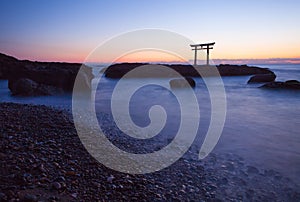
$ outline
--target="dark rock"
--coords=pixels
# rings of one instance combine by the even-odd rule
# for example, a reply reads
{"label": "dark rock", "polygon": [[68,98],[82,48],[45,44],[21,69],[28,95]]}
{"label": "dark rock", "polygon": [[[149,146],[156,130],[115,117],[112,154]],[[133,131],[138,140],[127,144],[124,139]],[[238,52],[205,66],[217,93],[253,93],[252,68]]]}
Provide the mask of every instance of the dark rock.
{"label": "dark rock", "polygon": [[10,80],[8,84],[9,88],[11,91],[13,95],[23,95],[28,96],[33,95],[38,86],[39,85],[35,82],[29,79],[25,79],[24,78],[14,81]]}
{"label": "dark rock", "polygon": [[300,82],[296,80],[288,80],[284,82],[287,84],[300,84]]}
{"label": "dark rock", "polygon": [[26,78],[20,78],[22,79],[13,80],[15,79],[9,80],[8,85],[9,88],[12,93],[12,95],[26,96],[30,96],[49,95],[60,94],[64,92],[59,88],[52,86],[40,84],[36,83],[36,82]]}
{"label": "dark rock", "polygon": [[193,81],[195,80],[189,77],[185,77],[184,79],[172,79],[170,82],[170,87],[173,88],[185,88],[190,87],[194,88],[196,85],[195,81]]}
{"label": "dark rock", "polygon": [[[237,76],[245,75],[268,74],[275,74],[267,68],[262,68],[244,65],[228,65],[230,64],[221,65],[223,64],[216,66],[218,72],[212,70],[213,66],[199,65],[196,67],[200,69],[198,70],[204,71],[206,76]],[[105,76],[109,78],[120,78],[133,69],[147,64],[149,63],[120,63],[118,64],[114,64],[108,67],[105,71]],[[191,65],[176,64],[168,65],[162,65],[168,67],[176,71],[185,77],[201,77],[198,71]],[[165,76],[156,76],[159,77],[173,77],[177,75],[173,74],[168,74],[167,76],[163,74]],[[150,64],[148,68],[152,68]]]}
{"label": "dark rock", "polygon": [[[18,80],[22,79],[26,79],[30,80],[34,82],[39,86],[37,94],[41,95],[45,94],[50,95],[63,92],[71,92],[73,89],[75,81],[77,78],[80,87],[84,90],[90,90],[91,86],[91,80],[93,79],[92,68],[78,63],[69,63],[47,62],[36,62],[25,60],[18,60],[15,58],[0,53],[0,79],[4,79],[9,80],[10,86],[15,84]],[[26,95],[27,93],[23,94]],[[30,93],[27,94],[31,95]]]}
{"label": "dark rock", "polygon": [[300,82],[296,80],[287,80],[289,81],[281,82],[275,82],[277,81],[267,83],[260,87],[262,87],[262,88],[279,89],[292,89],[299,90],[300,88]]}
{"label": "dark rock", "polygon": [[267,68],[262,68],[254,66],[240,65],[221,64],[217,66],[217,68],[221,76],[237,76],[250,75],[269,74],[274,74],[272,71]]}
{"label": "dark rock", "polygon": [[275,74],[257,74],[259,75],[255,75],[251,77],[248,81],[248,83],[256,83],[267,82],[271,82],[275,80],[276,76]]}
{"label": "dark rock", "polygon": [[265,88],[285,88],[283,87],[284,83],[285,82],[281,82],[273,81],[275,82],[270,82],[265,84],[262,86],[260,87]]}
{"label": "dark rock", "polygon": [[300,89],[300,82],[296,80],[289,80],[285,81],[284,85],[286,88],[293,89]]}

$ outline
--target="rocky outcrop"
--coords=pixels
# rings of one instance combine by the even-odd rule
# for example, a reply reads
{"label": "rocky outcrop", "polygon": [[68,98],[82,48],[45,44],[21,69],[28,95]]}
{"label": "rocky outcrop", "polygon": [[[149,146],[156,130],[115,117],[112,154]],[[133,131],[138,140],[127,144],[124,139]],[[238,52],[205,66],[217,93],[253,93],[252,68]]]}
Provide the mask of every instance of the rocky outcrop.
{"label": "rocky outcrop", "polygon": [[8,85],[9,88],[12,94],[12,95],[25,96],[32,96],[49,95],[62,94],[63,92],[64,91],[60,88],[48,85],[40,84],[36,83],[36,82],[26,78],[20,78],[22,79],[13,80],[9,80]]}
{"label": "rocky outcrop", "polygon": [[[9,80],[11,90],[16,89],[12,86],[19,86],[19,82],[25,82],[29,88],[29,83],[32,83],[32,88],[36,90],[42,88],[43,89],[50,89],[45,93],[48,94],[49,92],[54,93],[59,91],[72,92],[76,76],[82,85],[86,85],[82,89],[90,89],[93,76],[91,68],[78,63],[70,63],[48,62],[36,62],[25,60],[18,60],[15,58],[0,53],[0,74],[1,78]],[[39,88],[34,88],[34,81]],[[79,73],[80,67],[81,71]],[[38,94],[40,93],[38,90]]]}
{"label": "rocky outcrop", "polygon": [[195,81],[193,81],[195,80],[189,77],[187,77],[185,78],[174,79],[170,80],[169,84],[170,82],[170,87],[173,88],[186,88],[190,87],[194,88],[196,85]]}
{"label": "rocky outcrop", "polygon": [[274,74],[257,74],[259,75],[255,75],[251,77],[248,81],[248,83],[256,83],[271,82],[275,81],[276,77],[276,75]]}
{"label": "rocky outcrop", "polygon": [[19,79],[13,82],[12,81],[12,80],[9,81],[8,86],[13,95],[33,95],[36,90],[38,86],[39,85],[35,82],[29,79]]}
{"label": "rocky outcrop", "polygon": [[300,82],[296,80],[287,80],[289,81],[281,82],[275,82],[277,81],[267,83],[262,86],[261,87],[261,88],[278,89],[293,89],[300,90]]}
{"label": "rocky outcrop", "polygon": [[[205,71],[206,71],[205,75],[214,76],[218,76],[219,73],[222,76],[238,76],[245,75],[268,74],[272,74],[273,72],[268,69],[264,68],[255,67],[244,65],[233,65],[226,64],[217,66],[218,73],[217,75],[215,71],[208,71],[213,68],[209,66],[197,66],[198,70]],[[105,76],[109,78],[120,78],[130,71],[140,66],[146,65],[149,63],[120,63],[118,64],[114,64],[108,67],[105,72]],[[185,77],[201,77],[201,76],[195,68],[191,65],[183,65],[179,64],[175,65],[167,65],[163,64],[163,65],[172,69],[176,71]],[[172,74],[168,74],[168,77],[173,77],[177,75],[170,73]],[[147,67],[151,69],[151,66]],[[165,75],[161,77],[166,77],[166,75]]]}
{"label": "rocky outcrop", "polygon": [[221,76],[237,76],[250,75],[269,74],[274,74],[272,71],[267,68],[255,67],[257,66],[239,65],[221,64],[216,66]]}

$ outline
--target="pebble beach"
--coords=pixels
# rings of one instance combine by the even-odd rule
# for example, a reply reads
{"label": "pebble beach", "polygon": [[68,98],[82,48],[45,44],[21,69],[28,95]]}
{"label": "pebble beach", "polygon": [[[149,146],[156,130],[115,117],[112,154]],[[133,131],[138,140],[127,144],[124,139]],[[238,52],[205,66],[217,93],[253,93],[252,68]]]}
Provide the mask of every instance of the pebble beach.
{"label": "pebble beach", "polygon": [[233,154],[211,154],[205,159],[201,161],[182,158],[171,166],[160,171],[148,174],[138,175],[132,175],[118,172],[107,168],[91,157],[79,140],[70,114],[66,111],[40,105],[0,103],[0,159],[1,163],[0,172],[0,201],[296,201],[300,200],[300,189],[291,179],[284,177],[279,173],[273,170],[263,170],[247,164],[241,157]]}

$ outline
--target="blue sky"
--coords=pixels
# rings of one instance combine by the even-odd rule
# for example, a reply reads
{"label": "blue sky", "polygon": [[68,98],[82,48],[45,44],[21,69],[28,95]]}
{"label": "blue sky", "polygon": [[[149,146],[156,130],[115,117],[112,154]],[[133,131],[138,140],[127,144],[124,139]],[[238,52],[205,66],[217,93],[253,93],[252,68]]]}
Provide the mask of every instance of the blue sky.
{"label": "blue sky", "polygon": [[197,42],[217,41],[213,57],[222,59],[263,58],[293,58],[300,57],[300,28],[299,24],[300,16],[300,1],[283,0],[239,1],[208,1],[196,0],[186,1],[154,0],[150,1],[142,0],[94,1],[72,0],[18,0],[2,0],[0,8],[0,24],[1,28],[0,41],[0,51],[20,58],[37,60],[80,61],[101,42],[121,33],[133,30],[147,28],[157,28],[166,29],[183,35]]}

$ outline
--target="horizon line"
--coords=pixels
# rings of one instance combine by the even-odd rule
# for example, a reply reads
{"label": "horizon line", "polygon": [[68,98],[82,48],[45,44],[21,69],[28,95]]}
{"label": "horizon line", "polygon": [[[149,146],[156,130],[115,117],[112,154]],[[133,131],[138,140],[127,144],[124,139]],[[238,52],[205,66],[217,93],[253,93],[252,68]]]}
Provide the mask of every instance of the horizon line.
{"label": "horizon line", "polygon": [[[300,57],[294,57],[284,58],[277,57],[273,58],[221,58],[215,58],[217,59],[211,58],[211,62],[217,65],[218,64],[300,64]],[[78,63],[82,63],[107,64],[112,62],[104,61],[93,61],[77,60],[59,59],[55,60],[51,59],[40,59],[32,57],[33,58],[28,58],[20,57],[2,52],[0,52],[1,53],[5,55],[13,57],[19,60],[27,60],[35,62],[47,62]],[[132,61],[117,61],[113,63],[162,63],[177,64],[190,63],[192,64],[194,60],[192,59],[186,62],[172,60],[174,61],[162,60],[157,60],[149,61],[138,59],[140,60]],[[207,61],[205,60],[197,60],[197,61],[200,65],[205,63]]]}

